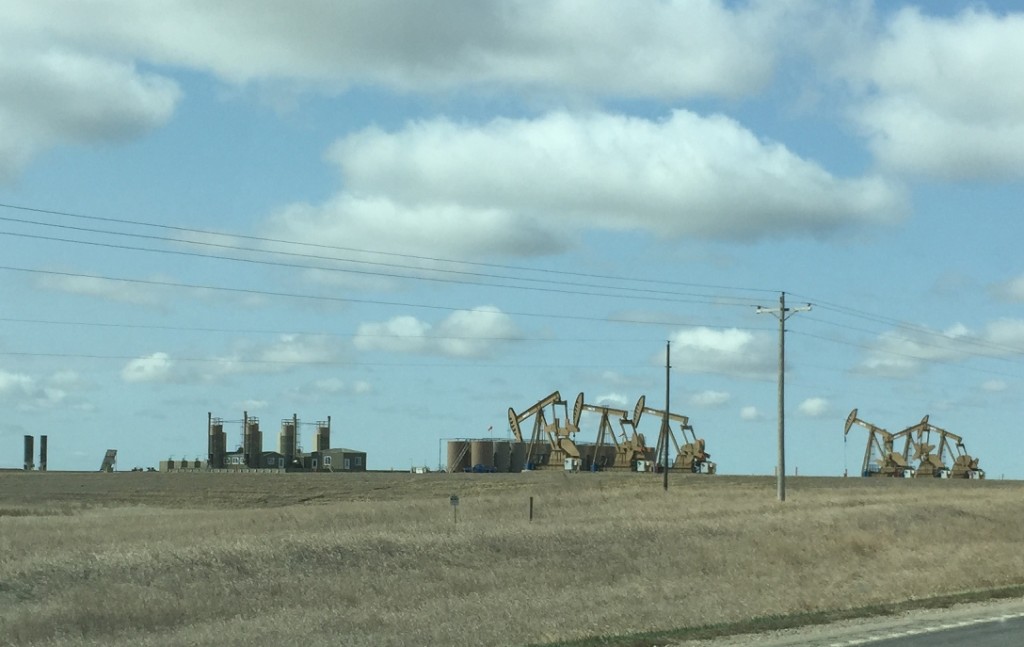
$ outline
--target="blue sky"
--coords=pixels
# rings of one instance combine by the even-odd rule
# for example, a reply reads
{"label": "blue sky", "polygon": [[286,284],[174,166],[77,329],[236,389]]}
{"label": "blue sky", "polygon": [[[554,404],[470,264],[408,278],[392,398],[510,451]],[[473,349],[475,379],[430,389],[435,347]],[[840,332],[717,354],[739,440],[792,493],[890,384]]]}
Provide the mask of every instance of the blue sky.
{"label": "blue sky", "polygon": [[[1024,16],[1011,3],[729,2],[278,2],[71,3],[8,1],[0,11],[0,304],[1,465],[20,465],[22,434],[49,435],[51,469],[96,469],[106,448],[118,448],[121,468],[205,454],[206,413],[236,421],[246,411],[261,418],[266,446],[275,447],[280,420],[295,414],[308,423],[332,416],[335,444],[367,450],[371,469],[437,464],[440,439],[507,434],[506,410],[526,408],[552,391],[628,409],[642,393],[654,407],[664,404],[664,342],[672,341],[672,410],[688,415],[724,474],[769,474],[775,465],[777,322],[755,306],[814,304],[789,320],[787,340],[787,466],[805,475],[858,470],[865,437],[855,430],[844,444],[843,423],[850,410],[893,432],[929,416],[934,424],[960,435],[991,477],[1024,477],[1014,452],[1022,382],[1024,271],[1018,256],[1024,166]],[[587,413],[578,441],[595,439],[600,419]],[[240,426],[228,424],[229,445],[240,439]],[[658,423],[647,419],[640,429],[653,437]]]}

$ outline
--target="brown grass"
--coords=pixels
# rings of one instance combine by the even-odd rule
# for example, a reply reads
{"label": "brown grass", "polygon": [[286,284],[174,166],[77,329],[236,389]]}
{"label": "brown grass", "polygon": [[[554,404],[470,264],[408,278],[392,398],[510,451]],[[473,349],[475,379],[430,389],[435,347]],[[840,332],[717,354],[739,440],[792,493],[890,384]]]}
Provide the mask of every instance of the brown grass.
{"label": "brown grass", "polygon": [[[274,645],[300,641],[310,645],[518,645],[742,622],[753,618],[856,608],[1024,584],[1024,483],[790,478],[789,501],[776,503],[771,478],[675,477],[667,494],[659,478],[633,474],[564,474],[556,472],[516,475],[368,474],[353,475],[91,474],[0,474],[0,643],[23,645]],[[461,495],[455,526],[448,495]],[[535,520],[527,521],[528,497],[535,497]]]}

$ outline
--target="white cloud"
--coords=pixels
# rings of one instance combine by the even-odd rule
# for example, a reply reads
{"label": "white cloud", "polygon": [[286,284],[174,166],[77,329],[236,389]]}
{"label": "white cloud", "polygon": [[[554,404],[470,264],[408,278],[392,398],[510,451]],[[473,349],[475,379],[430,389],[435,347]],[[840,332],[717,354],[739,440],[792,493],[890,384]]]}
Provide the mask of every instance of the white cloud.
{"label": "white cloud", "polygon": [[372,387],[370,383],[365,381],[359,380],[352,382],[346,382],[337,378],[330,378],[316,381],[308,388],[303,391],[308,392],[312,391],[328,395],[355,394],[364,394],[372,391]]}
{"label": "white cloud", "polygon": [[1000,297],[1009,301],[1016,302],[1024,302],[1024,276],[1018,276],[997,286],[994,291]]}
{"label": "white cloud", "polygon": [[1018,63],[1024,59],[1024,14],[1001,15],[973,6],[950,18],[926,16],[917,8],[903,8],[890,19],[883,34],[867,52],[854,51],[844,73],[859,87],[863,97],[853,111],[853,118],[868,137],[872,151],[884,165],[904,172],[947,179],[1000,178],[1018,179],[1024,176],[1024,90]]}
{"label": "white cloud", "polygon": [[282,0],[156,3],[125,0],[70,3],[59,0],[8,0],[0,30],[0,181],[10,180],[38,153],[60,144],[116,141],[135,137],[168,122],[182,93],[170,79],[138,68],[179,69],[206,72],[234,85],[258,84],[259,94],[287,104],[286,96],[312,91],[331,94],[353,87],[379,86],[398,92],[442,93],[467,91],[490,95],[502,88],[535,102],[586,103],[593,97],[741,97],[758,91],[770,81],[789,8],[765,1],[734,8],[722,0],[694,0],[624,6],[568,0],[546,2],[478,0],[402,5],[366,1],[326,3],[315,0]]}
{"label": "white cloud", "polygon": [[798,405],[798,411],[804,416],[817,418],[826,415],[830,410],[830,404],[828,400],[820,397],[813,397],[805,400]]}
{"label": "white cloud", "polygon": [[731,398],[729,393],[711,390],[706,390],[693,395],[690,399],[691,404],[701,407],[712,408],[720,407],[726,404]]}
{"label": "white cloud", "polygon": [[338,357],[342,346],[335,337],[324,335],[303,335],[287,334],[279,337],[275,342],[260,349],[254,354],[257,361],[269,364],[295,365],[323,363],[332,361]]}
{"label": "white cloud", "polygon": [[1002,392],[1008,389],[1008,384],[1002,380],[994,379],[983,382],[981,386],[983,390],[990,392]]}
{"label": "white cloud", "polygon": [[287,371],[298,367],[336,362],[344,355],[345,347],[336,337],[324,335],[284,334],[267,343],[255,343],[248,341],[237,343],[230,354],[214,358],[202,364],[203,378],[207,380],[215,380],[227,375],[240,374],[263,374]]}
{"label": "white cloud", "polygon": [[457,88],[511,87],[518,92],[571,95],[670,97],[710,95],[736,97],[756,91],[770,79],[787,6],[774,2],[757,2],[739,6],[719,0],[691,0],[624,5],[573,0],[547,1],[459,0],[442,3],[321,2],[317,0],[284,0],[154,3],[113,0],[102,3],[68,3],[57,0],[13,0],[5,6],[6,37],[29,36],[139,58],[155,63],[208,71],[232,83],[284,81],[336,90],[353,85],[381,85],[405,92],[447,92]]}
{"label": "white cloud", "polygon": [[456,311],[444,319],[436,328],[436,336],[439,347],[444,355],[456,357],[481,357],[491,355],[497,345],[521,338],[521,333],[510,317],[494,306],[480,306],[468,311]]}
{"label": "white cloud", "polygon": [[[735,329],[724,329],[718,330],[705,327],[698,327],[680,331],[672,335],[671,358],[673,368],[681,372],[694,373],[711,373],[745,377],[762,377],[774,375],[777,371],[776,348],[768,335]],[[656,361],[664,361],[662,356],[656,356]]]}
{"label": "white cloud", "polygon": [[172,379],[175,363],[166,352],[157,352],[148,356],[131,360],[122,368],[121,375],[123,380],[130,383],[151,382],[165,382]]}
{"label": "white cloud", "polygon": [[740,416],[742,420],[749,421],[755,421],[763,419],[764,417],[755,406],[743,406],[740,411]]}
{"label": "white cloud", "polygon": [[398,353],[407,353],[466,358],[491,357],[501,345],[519,339],[522,335],[509,316],[493,306],[480,306],[470,310],[454,312],[435,326],[411,316],[399,316],[381,323],[365,323],[360,325],[353,343],[358,350],[367,351],[377,350]]}
{"label": "white cloud", "polygon": [[60,371],[48,377],[35,377],[30,375],[0,370],[0,401],[11,408],[24,411],[46,410],[57,405],[72,406],[81,410],[86,406],[81,402],[73,401],[73,390],[82,388],[82,382],[74,371]]}
{"label": "white cloud", "polygon": [[357,394],[365,394],[370,392],[373,390],[372,386],[368,381],[358,380],[352,384],[352,391]]}
{"label": "white cloud", "polygon": [[614,408],[625,409],[629,401],[628,397],[620,393],[614,392],[597,396],[594,403],[600,406],[604,406]]}
{"label": "white cloud", "polygon": [[747,240],[789,235],[824,235],[849,226],[894,222],[904,211],[903,191],[878,177],[836,178],[813,162],[798,157],[781,144],[764,141],[731,119],[677,110],[664,119],[653,120],[602,113],[575,115],[557,111],[535,119],[498,119],[479,125],[437,119],[412,123],[393,133],[371,128],[348,136],[334,145],[329,156],[341,169],[345,191],[319,206],[300,204],[285,208],[266,224],[267,236],[373,249],[403,252],[414,252],[426,236],[433,241],[438,255],[483,259],[497,254],[526,255],[549,254],[566,249],[584,228],[646,232],[660,237]]}
{"label": "white cloud", "polygon": [[1012,357],[1024,355],[1024,320],[1003,318],[988,323],[979,334],[959,322],[943,331],[933,331],[923,327],[910,330],[904,329],[883,333],[874,343],[872,349],[858,367],[862,372],[890,377],[907,377],[936,362],[960,362],[976,357]]}
{"label": "white cloud", "polygon": [[5,29],[0,27],[0,175],[0,182],[10,181],[38,154],[56,145],[116,141],[130,139],[161,125],[169,119],[180,96],[177,86],[169,80],[150,74],[139,73],[132,64],[35,43],[27,45],[16,40],[4,42]]}
{"label": "white cloud", "polygon": [[153,288],[124,282],[86,276],[79,276],[67,275],[57,273],[40,277],[36,282],[38,288],[112,301],[145,306],[158,306],[161,302],[159,294]]}

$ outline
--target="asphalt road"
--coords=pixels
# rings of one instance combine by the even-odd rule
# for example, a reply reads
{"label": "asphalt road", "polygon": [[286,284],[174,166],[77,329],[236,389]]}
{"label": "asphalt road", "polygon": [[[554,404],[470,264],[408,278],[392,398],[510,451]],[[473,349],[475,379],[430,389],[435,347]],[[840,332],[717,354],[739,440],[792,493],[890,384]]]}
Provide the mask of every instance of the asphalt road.
{"label": "asphalt road", "polygon": [[[1024,616],[981,621],[964,621],[963,626],[955,626],[951,628],[919,633],[908,633],[892,638],[862,643],[874,647],[956,647],[968,645],[972,647],[1017,647],[1024,644]],[[847,642],[843,645],[859,644]]]}
{"label": "asphalt road", "polygon": [[839,622],[831,625],[815,626],[756,635],[738,636],[710,641],[695,641],[680,643],[686,647],[885,647],[1019,647],[1024,645],[1024,599],[1009,599],[989,602],[960,605],[944,609],[934,609],[903,613],[898,615]]}

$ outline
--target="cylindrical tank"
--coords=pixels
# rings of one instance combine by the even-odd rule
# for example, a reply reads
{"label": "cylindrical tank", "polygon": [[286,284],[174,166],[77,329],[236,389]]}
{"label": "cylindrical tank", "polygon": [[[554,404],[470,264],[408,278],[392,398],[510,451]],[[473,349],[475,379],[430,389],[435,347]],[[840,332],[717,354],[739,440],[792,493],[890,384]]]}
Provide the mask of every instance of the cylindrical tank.
{"label": "cylindrical tank", "polygon": [[474,440],[470,442],[471,465],[474,467],[478,465],[485,467],[494,467],[494,443],[490,440]]}
{"label": "cylindrical tank", "polygon": [[279,437],[279,452],[283,455],[286,465],[290,466],[297,452],[297,438],[296,427],[293,419],[282,420],[281,431]]}
{"label": "cylindrical tank", "polygon": [[511,472],[521,472],[525,467],[527,450],[528,444],[524,442],[515,442],[511,444],[510,469]]}
{"label": "cylindrical tank", "polygon": [[448,440],[447,462],[448,472],[461,472],[465,468],[470,466],[470,459],[469,442],[465,440]]}
{"label": "cylindrical tank", "polygon": [[313,447],[313,451],[322,451],[330,448],[330,416],[327,421],[319,421],[316,423],[317,429]]}
{"label": "cylindrical tank", "polygon": [[248,417],[245,424],[244,443],[244,451],[247,467],[252,468],[257,468],[261,467],[259,463],[262,453],[262,434],[259,429],[259,422],[257,418]]}
{"label": "cylindrical tank", "polygon": [[40,458],[38,467],[39,471],[47,471],[48,438],[48,435],[40,435]]}
{"label": "cylindrical tank", "polygon": [[24,435],[24,463],[23,470],[28,471],[34,469],[34,437],[30,435]]}
{"label": "cylindrical tank", "polygon": [[597,448],[595,444],[578,443],[576,446],[579,452],[580,462],[582,469],[589,470],[591,469],[591,465],[596,461],[595,453]]}
{"label": "cylindrical tank", "polygon": [[617,454],[617,448],[613,445],[606,445],[601,448],[599,463],[602,467],[614,467]]}
{"label": "cylindrical tank", "polygon": [[208,442],[208,459],[210,468],[215,469],[221,469],[225,467],[226,442],[226,434],[223,429],[223,421],[218,418],[212,418],[210,424],[210,428]]}
{"label": "cylindrical tank", "polygon": [[497,440],[493,442],[494,466],[498,472],[509,472],[511,463],[511,442],[502,440]]}

